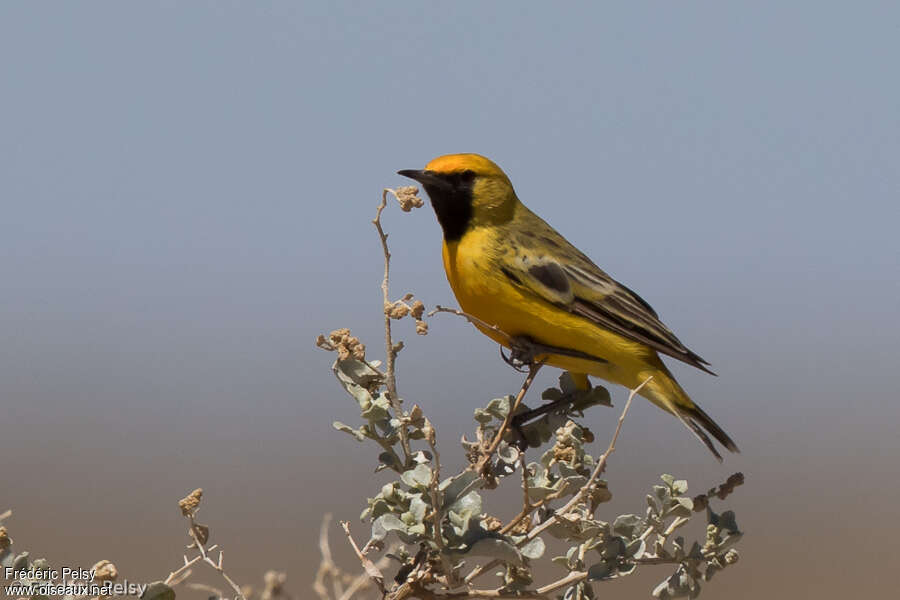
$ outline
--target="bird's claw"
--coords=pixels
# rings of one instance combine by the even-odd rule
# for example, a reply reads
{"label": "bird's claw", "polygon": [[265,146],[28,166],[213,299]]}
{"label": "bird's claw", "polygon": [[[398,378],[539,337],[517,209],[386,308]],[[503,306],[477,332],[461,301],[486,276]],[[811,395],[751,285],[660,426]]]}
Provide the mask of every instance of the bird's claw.
{"label": "bird's claw", "polygon": [[500,353],[503,360],[509,365],[520,372],[526,372],[537,362],[536,357],[536,345],[531,339],[523,336],[510,337],[510,353],[508,356],[504,353],[502,345],[500,348]]}

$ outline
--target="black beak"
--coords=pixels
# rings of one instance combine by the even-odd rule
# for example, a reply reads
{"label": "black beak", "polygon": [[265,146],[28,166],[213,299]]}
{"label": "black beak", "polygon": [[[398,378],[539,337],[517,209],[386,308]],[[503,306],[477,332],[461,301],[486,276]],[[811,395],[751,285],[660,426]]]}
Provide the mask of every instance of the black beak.
{"label": "black beak", "polygon": [[448,188],[452,186],[448,181],[439,175],[432,171],[426,170],[400,170],[398,174],[412,179],[420,183],[425,186],[430,186],[438,188]]}

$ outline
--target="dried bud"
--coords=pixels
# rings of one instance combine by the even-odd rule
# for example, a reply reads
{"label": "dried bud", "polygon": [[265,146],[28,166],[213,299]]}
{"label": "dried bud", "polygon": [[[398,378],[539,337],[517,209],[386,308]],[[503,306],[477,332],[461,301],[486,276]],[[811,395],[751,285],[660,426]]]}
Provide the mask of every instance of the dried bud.
{"label": "dried bud", "polygon": [[499,531],[502,527],[502,521],[496,517],[492,516],[486,516],[482,521],[482,526],[485,530],[490,531]]}
{"label": "dried bud", "polygon": [[179,506],[184,516],[189,516],[193,514],[195,510],[199,507],[203,492],[201,488],[197,488],[187,496],[179,501]]}
{"label": "dried bud", "polygon": [[703,546],[703,552],[712,552],[719,545],[719,528],[712,524],[707,524],[706,540]]}
{"label": "dried bud", "polygon": [[724,499],[734,491],[734,488],[744,483],[744,477],[742,473],[738,472],[733,474],[727,479],[725,483],[720,486],[716,494],[719,499]]}
{"label": "dried bud", "polygon": [[409,423],[415,427],[422,427],[426,424],[426,419],[422,410],[420,406],[415,403],[410,410],[407,416]]}
{"label": "dried bud", "polygon": [[422,430],[424,435],[429,444],[433,446],[436,444],[436,436],[434,428],[431,422],[426,417]]}
{"label": "dried bud", "polygon": [[395,195],[400,205],[401,210],[405,212],[409,212],[414,208],[422,207],[424,204],[423,200],[417,196],[419,191],[417,187],[413,186],[404,186],[395,190]]}
{"label": "dried bud", "polygon": [[262,594],[261,599],[268,600],[278,596],[282,593],[287,577],[285,573],[284,573],[271,570],[266,572],[263,578],[265,588]]}
{"label": "dried bud", "polygon": [[533,521],[529,518],[522,519],[511,529],[509,533],[513,535],[522,535],[528,533],[532,529],[533,525]]}
{"label": "dried bud", "polygon": [[428,324],[424,320],[418,319],[416,321],[416,333],[419,335],[427,335],[428,331]]}
{"label": "dried bud", "polygon": [[425,307],[421,301],[417,300],[413,304],[411,310],[412,315],[416,320],[420,320],[424,313]]}
{"label": "dried bud", "polygon": [[392,304],[385,305],[385,312],[390,318],[398,320],[408,315],[410,311],[410,307],[401,301],[397,301]]}
{"label": "dried bud", "polygon": [[117,580],[118,572],[116,566],[108,560],[102,560],[93,565],[91,570],[94,574],[94,579],[100,582]]}
{"label": "dried bud", "polygon": [[328,336],[330,341],[324,339],[324,336],[320,336],[317,340],[317,346],[332,351],[338,351],[338,360],[346,360],[352,356],[354,358],[358,360],[365,360],[365,345],[360,342],[358,338],[350,335],[350,330],[345,328],[332,331]]}
{"label": "dried bud", "polygon": [[330,341],[335,345],[342,343],[350,334],[350,330],[347,328],[341,328],[330,332],[329,337]]}
{"label": "dried bud", "polygon": [[556,461],[569,463],[575,458],[576,454],[575,449],[569,446],[561,446],[557,444],[553,449],[553,457]]}
{"label": "dried bud", "polygon": [[568,420],[565,425],[556,429],[555,434],[555,443],[553,449],[553,462],[565,462],[571,464],[578,458],[578,452],[573,445],[573,438],[575,438],[575,433],[578,428],[577,424],[570,420]]}
{"label": "dried bud", "polygon": [[727,551],[724,556],[724,561],[726,565],[731,565],[736,563],[739,559],[739,554],[736,549],[732,548]]}
{"label": "dried bud", "polygon": [[9,536],[7,530],[5,526],[0,526],[0,552],[4,551],[10,547],[12,543],[12,541]]}

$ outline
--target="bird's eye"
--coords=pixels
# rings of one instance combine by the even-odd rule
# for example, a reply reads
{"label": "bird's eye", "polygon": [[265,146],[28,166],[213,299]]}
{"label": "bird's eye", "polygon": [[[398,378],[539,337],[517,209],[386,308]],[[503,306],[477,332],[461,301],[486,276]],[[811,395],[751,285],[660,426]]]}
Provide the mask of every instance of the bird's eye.
{"label": "bird's eye", "polygon": [[475,178],[476,175],[474,171],[470,169],[468,169],[464,171],[463,170],[462,175],[463,179],[467,180],[471,180]]}

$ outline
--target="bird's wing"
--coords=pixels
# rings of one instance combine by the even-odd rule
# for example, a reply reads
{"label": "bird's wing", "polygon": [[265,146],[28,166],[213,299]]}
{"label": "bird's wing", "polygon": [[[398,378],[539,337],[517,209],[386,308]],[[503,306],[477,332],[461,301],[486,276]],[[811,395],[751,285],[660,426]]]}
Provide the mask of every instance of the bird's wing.
{"label": "bird's wing", "polygon": [[549,231],[541,239],[544,243],[522,239],[514,256],[504,261],[501,268],[509,279],[548,301],[628,339],[642,343],[658,351],[712,374],[705,365],[710,364],[687,348],[660,319],[652,307],[635,293],[610,277],[560,235],[546,226]]}

